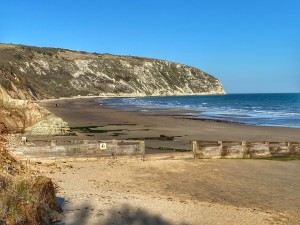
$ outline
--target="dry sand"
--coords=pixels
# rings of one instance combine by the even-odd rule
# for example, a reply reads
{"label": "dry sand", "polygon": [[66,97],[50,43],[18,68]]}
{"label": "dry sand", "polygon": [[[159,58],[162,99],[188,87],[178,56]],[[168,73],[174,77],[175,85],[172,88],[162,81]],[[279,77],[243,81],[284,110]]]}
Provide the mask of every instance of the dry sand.
{"label": "dry sand", "polygon": [[44,164],[38,165],[37,169],[53,179],[60,187],[59,196],[66,198],[65,216],[64,221],[68,224],[299,224],[300,191],[299,161],[285,162],[254,160],[179,160],[139,161],[135,160],[123,161],[102,160],[98,161],[57,162],[49,165]]}
{"label": "dry sand", "polygon": [[[118,160],[103,160],[101,161],[70,161],[36,165],[36,169],[53,178],[61,188],[59,195],[66,198],[65,217],[66,224],[275,224],[300,224],[300,161],[236,160],[162,160],[158,161]],[[99,126],[108,132],[94,134],[80,133],[75,137],[57,137],[63,139],[118,139],[156,137],[160,135],[175,136],[175,140],[171,141],[153,140],[146,140],[146,144],[148,153],[155,153],[154,147],[170,147],[190,149],[190,140],[238,140],[299,141],[300,129],[268,127],[260,127],[176,118],[170,115],[148,115],[136,112],[125,112],[121,110],[107,108],[95,103],[93,99],[77,100],[49,101],[41,104],[68,122],[72,126]],[[172,115],[182,113],[178,111],[169,111]]]}

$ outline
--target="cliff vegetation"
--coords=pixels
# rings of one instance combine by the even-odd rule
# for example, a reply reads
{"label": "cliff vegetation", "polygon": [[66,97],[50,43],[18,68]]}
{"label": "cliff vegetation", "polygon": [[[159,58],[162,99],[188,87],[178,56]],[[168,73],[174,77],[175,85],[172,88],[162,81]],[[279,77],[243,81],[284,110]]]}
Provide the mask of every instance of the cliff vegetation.
{"label": "cliff vegetation", "polygon": [[114,96],[121,95],[143,96],[160,95],[171,95],[224,94],[225,92],[221,84],[218,79],[198,69],[184,65],[161,60],[129,56],[122,56],[107,54],[100,54],[83,52],[52,48],[42,48],[19,45],[0,44],[0,84],[13,98],[24,99],[44,99],[76,96],[80,95],[84,96],[93,95],[110,95]]}

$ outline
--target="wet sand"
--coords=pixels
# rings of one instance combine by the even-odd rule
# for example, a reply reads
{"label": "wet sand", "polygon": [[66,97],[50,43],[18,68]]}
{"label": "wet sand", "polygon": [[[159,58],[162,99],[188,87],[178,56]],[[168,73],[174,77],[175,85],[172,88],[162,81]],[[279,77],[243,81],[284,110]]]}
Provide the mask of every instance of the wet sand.
{"label": "wet sand", "polygon": [[[121,161],[111,161],[58,162],[48,165],[44,164],[38,165],[36,169],[53,178],[59,185],[61,189],[59,194],[67,200],[65,215],[65,221],[70,224],[131,224],[146,221],[151,224],[300,224],[300,180],[298,172],[300,168],[300,161],[244,160],[230,160],[197,160]],[[153,138],[162,135],[175,137],[173,141],[145,139],[148,153],[155,153],[154,149],[158,147],[170,147],[184,149],[191,149],[190,140],[240,140],[263,141],[299,141],[300,135],[300,129],[273,127],[258,127],[221,122],[194,120],[183,118],[173,117],[183,112],[178,111],[160,112],[148,114],[144,112],[126,112],[101,106],[92,99],[75,100],[49,101],[40,103],[51,111],[65,120],[73,127],[99,126],[106,133],[84,133],[76,132],[78,136],[64,137],[56,137],[60,139],[104,139]]]}
{"label": "wet sand", "polygon": [[[183,149],[191,149],[191,141],[196,140],[206,140],[217,141],[221,140],[236,141],[300,141],[300,129],[294,128],[272,127],[262,127],[239,124],[233,124],[229,123],[178,117],[178,115],[183,115],[183,111],[179,110],[136,112],[128,112],[118,109],[105,107],[96,102],[96,99],[81,99],[54,101],[46,101],[39,103],[55,114],[61,117],[68,122],[71,127],[76,127],[99,126],[98,130],[103,130],[103,133],[83,133],[77,132],[78,138],[83,139],[142,139],[146,138],[145,143],[149,153],[152,148],[165,147]],[[159,140],[160,135],[174,137],[174,141]]]}

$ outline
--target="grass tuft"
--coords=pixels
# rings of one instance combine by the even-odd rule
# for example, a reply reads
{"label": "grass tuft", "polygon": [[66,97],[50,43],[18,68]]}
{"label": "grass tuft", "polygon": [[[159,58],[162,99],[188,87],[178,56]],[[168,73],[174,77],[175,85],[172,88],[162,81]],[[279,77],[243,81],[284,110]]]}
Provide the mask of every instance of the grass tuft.
{"label": "grass tuft", "polygon": [[41,224],[51,224],[51,220],[56,216],[56,211],[57,207],[55,201],[55,197],[56,187],[49,178],[43,177],[39,177],[35,179],[30,177],[26,177],[7,175],[1,175],[0,180],[1,187],[0,192],[0,224],[30,224],[34,225]]}
{"label": "grass tuft", "polygon": [[41,176],[39,177],[34,177],[30,175],[30,171],[28,171],[24,168],[7,153],[0,144],[0,225],[8,224],[11,225],[29,225],[51,224],[51,222],[54,218],[58,218],[57,210],[59,209],[55,202],[55,199],[57,188],[50,178]]}

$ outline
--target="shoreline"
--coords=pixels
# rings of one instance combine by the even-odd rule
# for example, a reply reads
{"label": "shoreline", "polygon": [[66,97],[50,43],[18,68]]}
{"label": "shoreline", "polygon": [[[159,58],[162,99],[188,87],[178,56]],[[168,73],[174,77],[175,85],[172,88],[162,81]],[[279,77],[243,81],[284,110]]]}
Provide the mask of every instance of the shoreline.
{"label": "shoreline", "polygon": [[[183,95],[159,96],[148,96],[126,95],[112,96],[108,95],[102,96],[83,96],[65,97],[57,99],[47,99],[35,101],[38,104],[50,102],[69,101],[74,101],[98,100],[99,104],[103,107],[107,107],[113,109],[122,110],[130,112],[135,112],[163,116],[172,116],[191,120],[206,121],[212,121],[217,123],[221,123],[242,125],[260,127],[266,127],[287,128],[300,129],[300,126],[292,126],[279,124],[275,124],[269,123],[263,124],[255,123],[255,118],[250,115],[246,114],[210,114],[210,111],[207,112],[202,110],[192,109],[188,109],[177,107],[170,108],[166,107],[161,108],[157,106],[153,105],[153,106],[149,105],[148,107],[144,105],[127,105],[126,107],[122,106],[114,105],[108,102],[104,103],[103,102],[108,99],[129,98],[143,98],[170,97],[207,96],[206,94],[202,95],[195,94],[189,95]],[[234,118],[252,118],[253,121],[239,121],[239,119]],[[177,114],[171,113],[172,115],[168,112],[180,112]],[[206,112],[208,115],[201,115]]]}
{"label": "shoreline", "polygon": [[[187,143],[192,140],[196,140],[200,139],[207,140],[227,140],[272,141],[299,141],[300,133],[300,129],[298,128],[263,126],[258,126],[236,123],[221,122],[213,120],[184,117],[178,116],[188,111],[176,110],[167,110],[167,113],[157,110],[144,112],[140,111],[129,111],[119,108],[108,107],[104,104],[100,105],[97,100],[102,98],[98,98],[75,99],[59,100],[47,102],[41,102],[40,104],[69,123],[70,127],[91,126],[101,126],[108,130],[112,130],[111,132],[100,133],[90,137],[83,133],[77,137],[96,138],[100,137],[108,139],[116,138],[120,139],[152,137],[161,135],[174,136],[179,136],[176,141]],[[120,134],[119,136],[112,136],[113,133]],[[135,126],[128,126],[125,124],[135,124]],[[114,126],[110,124],[119,124],[119,126]],[[55,106],[57,101],[58,107]],[[114,132],[113,130],[119,130]]]}
{"label": "shoreline", "polygon": [[[171,98],[165,101],[162,96],[153,100],[150,98],[143,100],[135,99],[127,101],[128,100],[108,99],[104,100],[106,106],[114,108],[122,109],[126,111],[138,111],[142,112],[149,111],[162,111],[161,116],[167,111],[176,111],[174,110],[182,111],[181,116],[184,117],[196,120],[201,120],[221,122],[261,127],[276,127],[295,128],[300,129],[300,115],[298,111],[300,108],[295,109],[291,109],[291,111],[280,108],[276,110],[274,108],[268,109],[270,108],[263,109],[261,103],[255,104],[254,102],[252,107],[247,106],[245,109],[244,104],[240,102],[239,97],[234,97],[232,100],[230,97],[218,98],[200,98],[187,98]],[[232,107],[227,102],[233,100],[238,99],[238,105]],[[220,101],[225,100],[224,104]],[[126,106],[122,106],[123,103]]]}
{"label": "shoreline", "polygon": [[[146,109],[148,108],[133,110],[126,110],[130,108],[123,107],[119,107],[111,106],[107,103],[101,104],[101,100],[104,100],[110,98],[129,98],[134,97],[132,98],[147,97],[171,97],[169,96],[112,96],[104,96],[106,97],[98,96],[79,96],[77,97],[71,97],[55,99],[47,99],[36,101],[38,103],[56,102],[58,103],[66,100],[73,101],[77,101],[84,100],[82,101],[91,100],[96,100],[103,108],[105,107],[114,110],[121,110],[125,112],[131,112],[135,113],[148,115],[149,114],[154,116],[173,117],[178,119],[182,119],[200,121],[220,123],[240,125],[254,127],[276,128],[297,129],[300,131],[300,127],[292,127],[277,125],[279,126],[273,125],[259,125],[242,122],[226,120],[227,119],[217,119],[205,117],[195,117],[192,115],[186,115],[186,113],[190,113],[201,112],[198,110],[180,108],[160,109],[159,108],[155,109]],[[141,106],[135,106],[138,108]],[[190,96],[188,95],[182,95],[185,96]]]}

